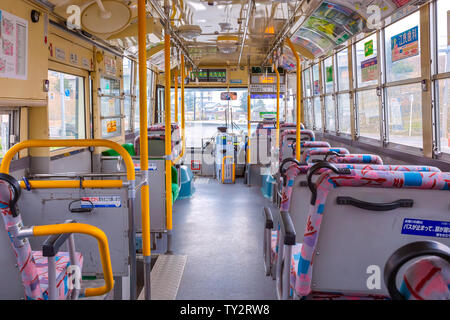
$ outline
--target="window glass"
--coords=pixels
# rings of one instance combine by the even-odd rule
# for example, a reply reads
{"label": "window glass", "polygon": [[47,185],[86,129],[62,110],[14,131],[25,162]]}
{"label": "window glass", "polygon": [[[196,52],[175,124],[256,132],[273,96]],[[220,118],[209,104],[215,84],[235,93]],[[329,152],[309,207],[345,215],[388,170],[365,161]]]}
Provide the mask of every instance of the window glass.
{"label": "window glass", "polygon": [[322,127],[322,117],[321,102],[320,97],[315,97],[313,102],[314,104],[314,123],[315,129],[320,130]]}
{"label": "window glass", "polygon": [[124,98],[124,116],[125,114],[124,122],[125,130],[127,131],[131,130],[131,120],[130,122],[131,116],[131,96],[126,95]]}
{"label": "window glass", "polygon": [[313,83],[312,92],[314,96],[320,95],[321,94],[320,81],[319,65],[317,64],[312,67],[313,79]]}
{"label": "window glass", "polygon": [[338,86],[338,90],[340,91],[349,90],[349,80],[348,59],[348,48],[337,53],[337,64]]}
{"label": "window glass", "polygon": [[0,136],[1,140],[0,147],[0,158],[3,158],[4,154],[7,152],[10,147],[10,119],[10,115],[8,114],[0,114]]}
{"label": "window glass", "polygon": [[437,36],[438,40],[438,72],[441,73],[450,72],[450,34],[448,33],[450,29],[449,27],[450,23],[449,19],[450,19],[450,0],[437,0],[437,26],[438,32]]}
{"label": "window glass", "polygon": [[[135,92],[135,94],[136,96],[134,104],[135,107],[134,108],[135,112],[134,117],[134,126],[135,132],[140,130],[140,105],[139,86],[139,71],[136,77]],[[137,64],[137,70],[139,70],[139,64]]]}
{"label": "window glass", "polygon": [[325,91],[326,93],[330,93],[334,92],[334,83],[333,85],[334,79],[334,74],[333,63],[333,59],[330,55],[330,57],[324,60],[324,73]]}
{"label": "window glass", "polygon": [[312,106],[311,99],[305,99],[304,102],[304,110],[306,110],[305,115],[305,123],[306,128],[312,129],[313,127],[313,110]]}
{"label": "window glass", "polygon": [[338,108],[339,128],[340,132],[350,134],[351,132],[351,125],[350,104],[350,95],[347,93],[343,94],[339,94],[338,97]]}
{"label": "window glass", "polygon": [[389,26],[385,30],[386,65],[387,81],[390,82],[420,77],[421,73],[420,48],[420,13],[417,12]]}
{"label": "window glass", "polygon": [[[226,115],[229,122],[232,119],[233,125],[228,122],[229,132],[243,130],[246,132],[247,124],[247,103],[248,93],[247,89],[237,88],[230,88],[230,92],[237,92],[236,100],[221,100],[221,93],[228,91],[225,89],[211,89],[185,88],[185,95],[186,147],[199,147],[209,139],[213,137],[217,132],[217,127],[226,125]],[[261,121],[264,114],[271,113],[276,114],[276,99],[260,99],[252,98],[252,112],[251,117],[252,121]],[[172,87],[171,91],[172,105],[174,105],[174,90]],[[257,125],[256,123],[251,123],[251,130],[254,131]],[[284,112],[283,105],[283,100],[280,100],[280,110]],[[181,104],[179,104],[179,109],[181,108]],[[179,120],[182,119],[180,114]]]}
{"label": "window glass", "polygon": [[379,103],[378,97],[376,93],[376,89],[372,90],[369,90],[358,92],[357,93],[358,121],[359,123],[359,135],[363,137],[367,137],[372,138],[379,140],[380,138],[380,126],[379,107]]}
{"label": "window glass", "polygon": [[325,109],[326,123],[326,129],[329,131],[336,131],[335,116],[335,105],[333,97],[331,95],[327,95],[326,97],[325,95],[325,105],[326,111]]}
{"label": "window glass", "polygon": [[85,139],[85,103],[84,78],[77,76],[49,70],[48,74],[49,80],[48,106],[49,122],[49,137],[53,139]]}
{"label": "window glass", "polygon": [[101,129],[103,138],[108,138],[118,136],[120,136],[122,132],[121,103],[121,101],[119,97],[120,93],[120,82],[118,79],[108,78],[103,77],[100,79],[101,91],[102,93],[108,95],[100,98],[101,112]]}
{"label": "window glass", "polygon": [[450,79],[438,80],[439,104],[439,128],[440,148],[441,152],[450,153],[450,91]]}
{"label": "window glass", "polygon": [[389,121],[389,141],[392,142],[415,147],[421,148],[423,143],[422,136],[422,126],[421,89],[421,83],[406,85],[387,88],[387,105]]}
{"label": "window glass", "polygon": [[308,97],[312,96],[311,85],[311,77],[310,68],[309,68],[304,71],[303,76],[304,89],[304,93],[303,93],[305,97]]}
{"label": "window glass", "polygon": [[379,62],[377,56],[377,38],[376,34],[374,34],[356,43],[356,58],[357,80],[357,84],[359,88],[378,84],[378,70]]}
{"label": "window glass", "polygon": [[123,61],[123,75],[124,99],[124,114],[125,116],[124,121],[125,131],[131,130],[131,105],[132,83],[132,70],[133,64],[130,59],[124,58]]}
{"label": "window glass", "polygon": [[130,59],[124,58],[123,61],[123,77],[124,93],[129,95],[130,93],[131,95],[132,77],[132,62]]}

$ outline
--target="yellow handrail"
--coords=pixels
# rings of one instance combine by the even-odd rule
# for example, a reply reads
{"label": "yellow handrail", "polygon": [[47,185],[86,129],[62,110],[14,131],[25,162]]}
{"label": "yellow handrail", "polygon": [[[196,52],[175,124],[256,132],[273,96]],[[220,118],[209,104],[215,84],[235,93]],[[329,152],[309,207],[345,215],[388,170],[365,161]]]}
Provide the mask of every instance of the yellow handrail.
{"label": "yellow handrail", "polygon": [[277,87],[277,95],[276,114],[276,147],[279,148],[279,141],[280,121],[280,76],[277,68],[274,65],[275,73],[276,71]]}
{"label": "yellow handrail", "polygon": [[[75,180],[28,180],[31,189],[39,189],[62,188],[84,188],[88,189],[101,188],[123,188],[123,180],[81,180],[83,181]],[[21,188],[26,189],[27,187],[24,181],[20,181]],[[57,182],[57,184],[54,183]]]}
{"label": "yellow handrail", "polygon": [[[139,64],[139,86],[140,102],[139,106],[140,126],[140,161],[141,171],[146,174],[148,171],[148,134],[147,130],[148,126],[147,113],[147,66],[146,35],[147,31],[146,20],[146,0],[138,0],[138,46],[139,50],[138,54]],[[149,186],[147,180],[141,188],[141,209],[142,229],[143,251],[144,260],[149,258],[151,256],[150,235],[150,220],[149,197]]]}
{"label": "yellow handrail", "polygon": [[[297,67],[297,86],[296,113],[296,140],[297,142],[301,141],[301,118],[302,88],[301,84],[302,80],[302,70],[301,65],[300,58],[291,40],[287,37],[287,42],[290,48],[296,59]],[[301,143],[296,143],[296,157],[297,161],[300,161],[301,153]]]}
{"label": "yellow handrail", "polygon": [[[233,156],[227,155],[229,156],[224,156],[222,160],[222,183],[224,183],[225,179],[225,160],[228,158],[234,158]],[[235,164],[233,161],[232,168],[232,181],[234,184],[235,178]]]}
{"label": "yellow handrail", "polygon": [[[3,157],[0,168],[0,172],[9,174],[10,165],[12,160],[16,153],[23,149],[39,147],[107,147],[114,150],[119,153],[124,160],[127,170],[127,178],[130,182],[135,180],[135,171],[132,159],[129,153],[120,145],[112,141],[101,139],[82,139],[78,140],[64,139],[59,140],[41,139],[39,140],[27,140],[19,143],[10,148]],[[52,187],[57,187],[59,180],[54,180]]]}
{"label": "yellow handrail", "polygon": [[174,118],[174,122],[177,123],[178,123],[178,78],[178,71],[176,68],[174,71],[174,85],[175,103]]}
{"label": "yellow handrail", "polygon": [[166,158],[165,163],[166,173],[165,177],[166,205],[166,224],[167,230],[172,231],[172,177],[171,170],[172,162],[170,159],[172,154],[171,121],[170,93],[170,33],[166,31],[164,40],[165,52],[165,120],[165,154]]}
{"label": "yellow handrail", "polygon": [[251,160],[250,151],[250,146],[251,128],[251,98],[250,91],[248,92],[247,103],[247,114],[248,112],[247,119],[247,128],[248,132],[247,149],[247,163],[250,164],[250,158]]}
{"label": "yellow handrail", "polygon": [[85,288],[85,295],[86,297],[102,295],[112,290],[114,285],[113,274],[112,270],[108,240],[104,232],[95,226],[79,223],[69,223],[65,224],[60,224],[37,226],[33,226],[33,236],[45,236],[58,234],[77,233],[89,235],[97,239],[105,283],[104,286],[96,288]]}
{"label": "yellow handrail", "polygon": [[185,93],[184,89],[185,89],[184,85],[185,73],[184,55],[182,53],[181,58],[181,110],[181,136],[182,148],[181,152],[177,158],[175,159],[174,163],[176,163],[184,156],[185,152],[186,143],[185,142]]}

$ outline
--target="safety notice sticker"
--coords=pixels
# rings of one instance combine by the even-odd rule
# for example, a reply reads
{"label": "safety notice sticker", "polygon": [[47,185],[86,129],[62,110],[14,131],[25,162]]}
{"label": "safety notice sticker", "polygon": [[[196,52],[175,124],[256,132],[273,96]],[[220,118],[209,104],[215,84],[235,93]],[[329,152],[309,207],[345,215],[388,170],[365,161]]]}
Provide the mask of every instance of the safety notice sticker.
{"label": "safety notice sticker", "polygon": [[401,234],[405,234],[423,236],[443,238],[450,238],[450,222],[445,221],[424,220],[420,219],[404,218]]}
{"label": "safety notice sticker", "polygon": [[81,198],[81,207],[84,208],[92,208],[92,203],[94,206],[94,208],[117,208],[121,207],[121,197],[117,195],[113,195],[111,196],[107,196],[89,197],[85,197]]}

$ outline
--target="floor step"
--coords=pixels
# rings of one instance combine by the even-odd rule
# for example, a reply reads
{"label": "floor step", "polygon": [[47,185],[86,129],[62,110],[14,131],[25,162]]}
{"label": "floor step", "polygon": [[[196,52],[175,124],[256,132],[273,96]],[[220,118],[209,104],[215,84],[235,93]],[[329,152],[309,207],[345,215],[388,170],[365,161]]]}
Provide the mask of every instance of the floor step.
{"label": "floor step", "polygon": [[[157,260],[151,271],[151,300],[175,300],[177,295],[179,286],[182,278],[187,259],[187,255],[159,255]],[[144,300],[144,290],[142,290],[137,300]]]}

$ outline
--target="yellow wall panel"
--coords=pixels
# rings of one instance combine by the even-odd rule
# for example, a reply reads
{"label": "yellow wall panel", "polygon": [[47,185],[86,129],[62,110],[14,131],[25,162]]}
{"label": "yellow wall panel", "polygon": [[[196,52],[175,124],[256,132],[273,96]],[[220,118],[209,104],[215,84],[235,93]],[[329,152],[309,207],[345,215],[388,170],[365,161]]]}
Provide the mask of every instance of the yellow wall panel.
{"label": "yellow wall panel", "polygon": [[47,47],[44,42],[44,18],[42,14],[38,23],[33,23],[30,18],[32,9],[38,9],[21,0],[15,0],[13,1],[0,1],[0,9],[19,17],[28,21],[28,66],[27,79],[23,80],[3,78],[0,78],[0,99],[23,100],[41,100],[43,101],[47,99],[47,94],[43,89],[43,83],[47,76]]}

